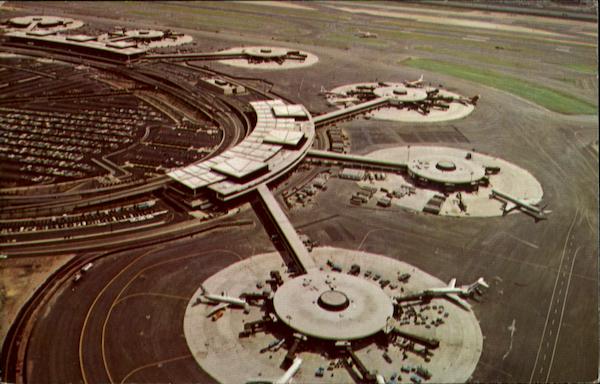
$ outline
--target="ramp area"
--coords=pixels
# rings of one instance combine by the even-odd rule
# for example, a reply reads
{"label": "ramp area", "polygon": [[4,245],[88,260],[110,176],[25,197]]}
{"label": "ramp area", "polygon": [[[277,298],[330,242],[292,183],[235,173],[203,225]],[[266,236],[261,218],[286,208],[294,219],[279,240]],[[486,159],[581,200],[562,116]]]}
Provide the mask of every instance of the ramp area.
{"label": "ramp area", "polygon": [[276,226],[286,247],[298,268],[300,273],[303,274],[312,269],[316,268],[316,266],[298,235],[273,195],[265,184],[261,184],[257,189],[258,194],[271,219]]}

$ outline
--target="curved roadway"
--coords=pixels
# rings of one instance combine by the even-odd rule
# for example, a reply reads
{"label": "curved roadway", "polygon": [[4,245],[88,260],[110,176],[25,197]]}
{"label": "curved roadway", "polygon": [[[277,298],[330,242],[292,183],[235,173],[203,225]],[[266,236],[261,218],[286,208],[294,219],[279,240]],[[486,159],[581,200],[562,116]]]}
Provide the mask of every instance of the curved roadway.
{"label": "curved roadway", "polygon": [[[72,283],[72,276],[86,260],[81,259],[66,273],[59,273],[54,280],[57,285],[49,300],[41,304],[42,309],[31,331],[30,343],[19,345],[26,348],[24,376],[26,382],[82,382],[86,383],[109,382],[171,381],[178,382],[211,382],[210,378],[199,368],[189,353],[183,334],[183,314],[191,296],[202,282],[213,273],[242,258],[248,251],[243,245],[235,248],[227,246],[232,235],[216,228],[203,234],[194,235],[198,240],[175,240],[170,243],[143,247],[135,246],[120,252],[112,252],[95,261],[93,266],[78,283]],[[11,352],[11,363],[2,380],[15,381],[15,354],[20,352],[17,338],[4,345],[2,365],[6,368],[6,352]],[[237,230],[241,240],[247,236],[260,239],[261,228],[244,226]],[[181,254],[172,255],[171,246],[183,246]],[[48,353],[48,346],[52,346],[52,353]],[[248,246],[248,241],[238,241]],[[163,368],[169,374],[162,374]],[[197,241],[205,245],[199,247]]]}

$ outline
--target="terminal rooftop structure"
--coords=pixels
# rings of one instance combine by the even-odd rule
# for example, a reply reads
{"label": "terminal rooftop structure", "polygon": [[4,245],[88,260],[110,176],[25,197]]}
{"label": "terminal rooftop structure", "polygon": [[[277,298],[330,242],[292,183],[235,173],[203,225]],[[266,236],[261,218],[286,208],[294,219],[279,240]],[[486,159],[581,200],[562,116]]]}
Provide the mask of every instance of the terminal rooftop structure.
{"label": "terminal rooftop structure", "polygon": [[128,61],[139,59],[151,48],[173,46],[188,43],[193,40],[190,36],[177,33],[154,30],[130,30],[122,29],[98,36],[94,36],[83,34],[63,34],[59,32],[80,28],[84,23],[74,19],[49,16],[26,16],[9,19],[4,25],[5,33],[9,43],[20,44],[31,44],[43,47],[73,51],[88,55],[100,53],[108,59]]}
{"label": "terminal rooftop structure", "polygon": [[5,22],[0,28],[3,28],[8,31],[23,31],[30,32],[30,36],[42,36],[72,29],[80,28],[84,23],[81,21],[66,17],[50,16],[22,16],[12,18]]}
{"label": "terminal rooftop structure", "polygon": [[310,114],[302,105],[288,105],[279,99],[270,101],[254,102],[250,103],[257,116],[257,122],[251,134],[234,147],[215,157],[173,170],[168,173],[169,177],[195,191],[202,188],[207,188],[215,193],[218,198],[225,201],[235,198],[255,188],[260,184],[276,178],[287,172],[302,160],[314,140],[314,125]]}

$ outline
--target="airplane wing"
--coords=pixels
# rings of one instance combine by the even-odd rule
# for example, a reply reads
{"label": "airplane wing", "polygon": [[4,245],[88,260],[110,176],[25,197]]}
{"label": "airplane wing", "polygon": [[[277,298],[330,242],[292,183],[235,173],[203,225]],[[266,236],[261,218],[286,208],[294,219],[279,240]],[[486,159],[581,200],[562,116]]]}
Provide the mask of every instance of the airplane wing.
{"label": "airplane wing", "polygon": [[206,317],[210,317],[214,314],[218,312],[223,309],[227,308],[229,305],[229,303],[220,303],[209,311],[209,312],[206,316]]}
{"label": "airplane wing", "polygon": [[517,205],[511,202],[507,201],[505,207],[504,206],[504,211],[507,212],[507,213],[512,211],[518,207]]}
{"label": "airplane wing", "polygon": [[471,310],[471,305],[465,300],[461,298],[456,294],[452,293],[447,293],[449,294],[444,295],[449,299],[454,302],[461,307],[466,310]]}

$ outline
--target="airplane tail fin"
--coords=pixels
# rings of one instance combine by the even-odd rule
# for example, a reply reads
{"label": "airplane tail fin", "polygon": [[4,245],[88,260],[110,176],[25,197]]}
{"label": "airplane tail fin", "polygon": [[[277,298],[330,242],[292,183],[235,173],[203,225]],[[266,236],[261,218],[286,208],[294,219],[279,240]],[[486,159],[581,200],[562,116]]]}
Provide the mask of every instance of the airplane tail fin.
{"label": "airplane tail fin", "polygon": [[483,277],[480,277],[477,281],[472,284],[468,286],[468,292],[471,293],[481,286],[486,287],[484,288],[489,288],[489,284],[485,281]]}
{"label": "airplane tail fin", "polygon": [[489,288],[489,284],[485,281],[483,277],[480,277],[477,281],[478,285],[480,285],[486,288]]}

